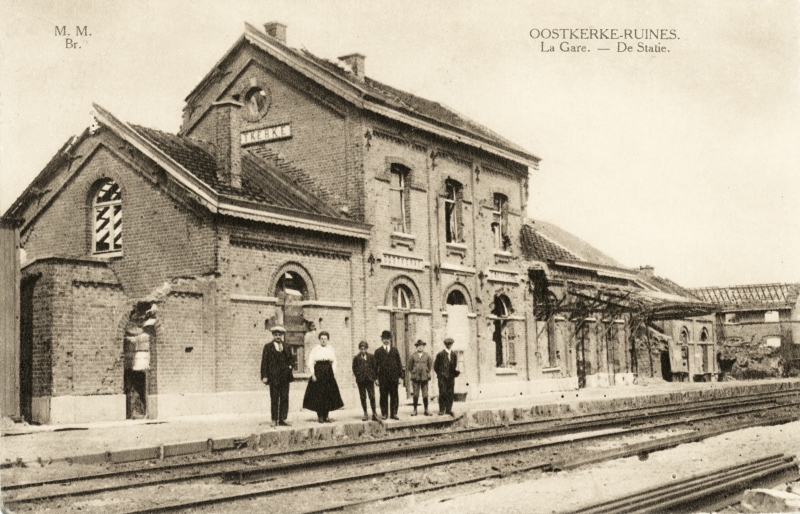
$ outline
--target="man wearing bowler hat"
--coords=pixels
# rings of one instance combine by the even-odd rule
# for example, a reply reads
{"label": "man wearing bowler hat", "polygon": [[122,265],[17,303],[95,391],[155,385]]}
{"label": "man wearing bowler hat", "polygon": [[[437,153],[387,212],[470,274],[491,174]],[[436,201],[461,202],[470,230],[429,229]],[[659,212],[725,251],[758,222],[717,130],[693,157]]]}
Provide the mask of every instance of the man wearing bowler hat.
{"label": "man wearing bowler hat", "polygon": [[384,330],[381,335],[382,345],[374,352],[374,358],[377,371],[380,399],[380,407],[383,420],[387,419],[387,414],[394,420],[399,419],[397,415],[399,405],[398,388],[399,380],[403,374],[403,368],[399,353],[397,349],[391,345],[392,335],[390,331]]}
{"label": "man wearing bowler hat", "polygon": [[453,416],[452,409],[454,390],[454,383],[455,379],[460,373],[457,369],[457,357],[455,352],[451,351],[454,341],[451,337],[444,340],[445,349],[437,354],[434,364],[434,370],[437,374],[439,391],[439,415],[448,414]]}
{"label": "man wearing bowler hat", "polygon": [[289,390],[290,383],[293,379],[293,357],[288,345],[284,344],[285,331],[284,327],[278,325],[271,328],[273,340],[265,345],[262,352],[261,373],[262,382],[270,387],[271,412],[272,426],[288,426],[289,424],[286,420],[288,416]]}

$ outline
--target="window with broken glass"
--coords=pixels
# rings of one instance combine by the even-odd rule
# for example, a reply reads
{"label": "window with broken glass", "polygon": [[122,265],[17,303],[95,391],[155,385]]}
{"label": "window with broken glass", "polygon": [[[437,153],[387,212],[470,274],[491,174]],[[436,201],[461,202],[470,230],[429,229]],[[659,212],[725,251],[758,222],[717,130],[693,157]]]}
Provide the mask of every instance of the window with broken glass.
{"label": "window with broken glass", "polygon": [[446,183],[446,191],[444,203],[445,209],[445,221],[446,243],[459,243],[463,240],[461,227],[462,221],[462,187],[460,183],[449,179]]}
{"label": "window with broken glass", "polygon": [[408,197],[409,197],[408,183],[408,168],[398,164],[391,165],[390,194],[390,212],[393,232],[406,233],[410,232]]}
{"label": "window with broken glass", "polygon": [[494,193],[493,198],[494,209],[493,216],[493,221],[491,226],[493,238],[494,248],[498,250],[508,251],[510,247],[510,238],[508,234],[508,199],[506,195],[499,193]]}
{"label": "window with broken glass", "polygon": [[121,254],[122,250],[122,195],[118,184],[107,178],[101,183],[93,200],[93,253],[108,255]]}

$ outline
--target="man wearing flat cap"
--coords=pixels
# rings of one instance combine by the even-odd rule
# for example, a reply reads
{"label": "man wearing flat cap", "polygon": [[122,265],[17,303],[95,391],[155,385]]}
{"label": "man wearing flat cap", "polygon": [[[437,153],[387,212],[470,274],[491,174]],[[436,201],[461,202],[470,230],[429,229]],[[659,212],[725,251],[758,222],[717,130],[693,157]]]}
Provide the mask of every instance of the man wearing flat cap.
{"label": "man wearing flat cap", "polygon": [[374,357],[377,371],[380,399],[380,407],[382,415],[382,419],[387,419],[387,412],[391,419],[395,420],[399,419],[397,415],[399,404],[398,390],[399,380],[403,374],[403,368],[399,353],[397,349],[391,345],[392,335],[390,331],[384,330],[381,335],[382,345],[375,350]]}
{"label": "man wearing flat cap", "polygon": [[418,401],[421,392],[423,398],[424,416],[430,416],[428,408],[428,385],[431,375],[432,360],[430,356],[425,350],[426,343],[422,340],[418,340],[415,345],[416,351],[408,358],[408,368],[413,388],[413,411],[412,416],[417,416]]}
{"label": "man wearing flat cap", "polygon": [[273,340],[264,346],[262,353],[261,372],[261,378],[263,383],[269,386],[270,390],[271,412],[272,426],[288,426],[287,417],[288,417],[289,387],[293,377],[293,357],[289,348],[284,342],[285,332],[284,327],[277,325],[271,328]]}
{"label": "man wearing flat cap", "polygon": [[437,374],[439,391],[439,415],[449,414],[453,416],[452,409],[454,390],[454,383],[455,379],[460,373],[457,369],[457,356],[451,349],[454,343],[453,338],[446,338],[444,341],[445,349],[437,354],[434,364],[434,370]]}

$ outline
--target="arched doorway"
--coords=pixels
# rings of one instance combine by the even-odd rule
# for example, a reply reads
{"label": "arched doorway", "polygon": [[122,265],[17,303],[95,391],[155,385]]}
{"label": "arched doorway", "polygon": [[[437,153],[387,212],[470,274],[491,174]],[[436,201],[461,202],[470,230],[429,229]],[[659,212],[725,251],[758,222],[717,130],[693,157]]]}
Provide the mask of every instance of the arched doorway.
{"label": "arched doorway", "polygon": [[[452,350],[457,356],[457,368],[460,373],[459,378],[456,382],[454,392],[456,401],[462,401],[466,399],[472,385],[477,384],[477,357],[474,346],[470,343],[474,340],[473,323],[469,316],[471,309],[469,292],[461,283],[455,283],[446,292],[444,298],[445,302],[446,324],[444,337],[448,337],[454,340]],[[434,341],[431,351],[435,353],[441,349],[442,340]]]}
{"label": "arched doorway", "polygon": [[293,365],[295,371],[300,373],[305,372],[305,336],[308,326],[303,315],[302,302],[309,299],[309,286],[306,280],[298,269],[283,269],[277,279],[274,293],[277,300],[277,308],[275,324],[282,324],[286,330],[285,342],[289,347],[294,358]]}
{"label": "arched doorway", "polygon": [[398,284],[393,287],[391,296],[393,344],[397,347],[403,366],[406,371],[404,379],[406,384],[410,384],[409,377],[409,371],[406,365],[408,357],[413,347],[413,342],[409,340],[411,337],[409,323],[409,313],[415,304],[415,299],[412,291],[406,284]]}

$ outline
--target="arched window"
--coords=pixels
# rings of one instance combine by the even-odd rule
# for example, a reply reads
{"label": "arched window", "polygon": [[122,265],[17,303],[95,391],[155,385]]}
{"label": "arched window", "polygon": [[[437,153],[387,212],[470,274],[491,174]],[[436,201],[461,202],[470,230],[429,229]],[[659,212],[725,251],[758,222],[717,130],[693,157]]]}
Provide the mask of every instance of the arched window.
{"label": "arched window", "polygon": [[93,215],[93,253],[98,254],[122,253],[122,195],[118,184],[108,178],[101,182],[93,199],[92,211]]}
{"label": "arched window", "polygon": [[392,296],[392,307],[396,309],[408,310],[412,308],[412,300],[413,296],[411,291],[407,286],[400,284],[395,287]]}
{"label": "arched window", "polygon": [[496,295],[494,299],[492,311],[494,328],[492,338],[495,343],[496,349],[496,367],[512,367],[516,365],[515,350],[515,335],[514,324],[507,319],[513,312],[510,301],[506,295]]}
{"label": "arched window", "polygon": [[680,335],[679,342],[684,345],[689,343],[689,333],[687,328],[683,327],[680,332]]}
{"label": "arched window", "polygon": [[460,290],[454,289],[448,295],[446,301],[447,305],[467,305],[466,299],[464,295]]}
{"label": "arched window", "polygon": [[291,271],[283,272],[277,282],[276,291],[276,295],[284,294],[298,296],[301,301],[307,299],[308,291],[306,284],[302,277],[298,273]]}
{"label": "arched window", "polygon": [[700,341],[702,342],[706,342],[708,339],[708,332],[706,328],[703,328],[700,335]]}

